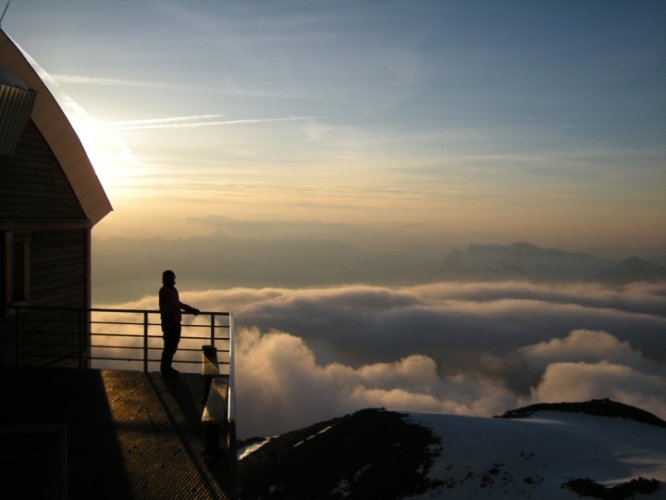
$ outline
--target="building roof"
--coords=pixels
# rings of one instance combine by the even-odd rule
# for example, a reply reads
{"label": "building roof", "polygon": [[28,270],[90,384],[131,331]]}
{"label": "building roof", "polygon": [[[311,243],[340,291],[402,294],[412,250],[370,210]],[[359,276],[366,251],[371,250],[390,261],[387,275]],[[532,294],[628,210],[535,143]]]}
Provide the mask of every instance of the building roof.
{"label": "building roof", "polygon": [[81,142],[65,114],[22,50],[4,31],[0,29],[0,70],[21,82],[36,94],[31,118],[49,145],[62,168],[84,212],[93,226],[113,210],[109,200]]}
{"label": "building roof", "polygon": [[25,85],[25,84],[12,74],[0,69],[0,155],[8,155],[13,152],[20,138],[31,115],[36,94]]}

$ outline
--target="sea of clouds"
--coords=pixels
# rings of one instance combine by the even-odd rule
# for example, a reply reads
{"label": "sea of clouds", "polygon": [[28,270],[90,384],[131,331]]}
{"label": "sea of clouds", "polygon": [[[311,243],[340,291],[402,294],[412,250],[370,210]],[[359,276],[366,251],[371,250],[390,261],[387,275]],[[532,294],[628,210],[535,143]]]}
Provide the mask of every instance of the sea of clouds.
{"label": "sea of clouds", "polygon": [[[236,325],[236,380],[238,437],[275,435],[367,407],[491,416],[516,407],[537,402],[578,401],[605,397],[642,408],[666,419],[666,284],[641,284],[614,289],[588,284],[548,285],[509,282],[465,284],[448,282],[405,287],[355,286],[303,289],[269,288],[235,288],[227,290],[181,291],[181,300],[206,311],[233,311]],[[153,295],[121,307],[156,309],[158,303]]]}

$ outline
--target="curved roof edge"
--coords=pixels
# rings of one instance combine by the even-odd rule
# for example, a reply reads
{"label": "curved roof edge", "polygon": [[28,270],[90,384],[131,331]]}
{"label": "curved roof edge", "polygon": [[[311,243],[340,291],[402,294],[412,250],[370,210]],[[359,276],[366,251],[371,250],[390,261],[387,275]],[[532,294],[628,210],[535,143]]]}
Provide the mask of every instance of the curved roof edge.
{"label": "curved roof edge", "polygon": [[17,44],[0,28],[0,68],[10,72],[19,78],[37,94],[31,117],[49,145],[61,166],[86,216],[93,226],[113,210],[112,206],[81,142],[68,119],[52,94]]}

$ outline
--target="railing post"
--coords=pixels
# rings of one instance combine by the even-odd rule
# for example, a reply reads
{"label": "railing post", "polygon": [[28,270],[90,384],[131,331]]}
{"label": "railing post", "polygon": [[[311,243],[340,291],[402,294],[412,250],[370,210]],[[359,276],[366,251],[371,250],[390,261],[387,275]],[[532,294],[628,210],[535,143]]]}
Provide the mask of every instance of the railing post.
{"label": "railing post", "polygon": [[229,317],[229,374],[228,397],[228,409],[227,416],[228,420],[235,422],[236,417],[235,386],[235,337],[233,316],[230,312]]}
{"label": "railing post", "polygon": [[148,314],[147,310],[144,314],[144,347],[143,368],[144,374],[148,372]]}
{"label": "railing post", "polygon": [[16,308],[14,309],[15,313],[15,358],[16,366],[20,366],[20,356],[19,352],[20,338],[20,329],[19,331],[20,325],[19,319],[20,313],[20,309]]}
{"label": "railing post", "polygon": [[84,309],[80,309],[78,317],[79,329],[78,327],[79,338],[78,361],[78,366],[80,370],[84,368],[84,358],[83,353],[85,345],[84,338],[85,334],[84,333],[85,329],[84,324],[84,319],[85,311]]}
{"label": "railing post", "polygon": [[215,314],[211,312],[210,317],[210,330],[211,340],[210,345],[214,347],[215,347]]}

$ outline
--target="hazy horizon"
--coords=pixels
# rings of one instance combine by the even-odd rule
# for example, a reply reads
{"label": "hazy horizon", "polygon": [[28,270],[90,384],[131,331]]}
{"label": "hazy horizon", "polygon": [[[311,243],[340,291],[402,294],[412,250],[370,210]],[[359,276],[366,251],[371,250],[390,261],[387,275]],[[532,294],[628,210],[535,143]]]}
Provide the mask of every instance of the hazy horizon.
{"label": "hazy horizon", "polygon": [[[141,238],[118,236],[104,239],[93,237],[93,259],[92,266],[93,302],[97,304],[135,300],[154,293],[164,269],[176,269],[188,291],[245,287],[255,288],[262,287],[306,288],[358,284],[392,286],[416,285],[442,281],[484,281],[509,279],[503,268],[510,274],[523,266],[538,271],[532,276],[514,276],[510,278],[538,282],[583,282],[592,280],[596,274],[634,255],[621,255],[615,258],[599,253],[578,252],[563,248],[541,248],[528,242],[518,242],[508,245],[472,245],[467,248],[450,248],[439,242],[409,238],[401,231],[366,228],[349,224],[326,224],[315,221],[245,221],[219,217],[207,217],[215,231],[208,235],[169,239],[159,236]],[[475,249],[485,249],[485,253],[496,251],[497,255],[475,256],[481,268],[470,276],[445,269],[446,258],[456,252],[466,255]],[[666,267],[666,252],[660,255],[642,254],[640,258]],[[510,254],[517,244],[527,248],[524,262],[517,253],[513,261]]]}

